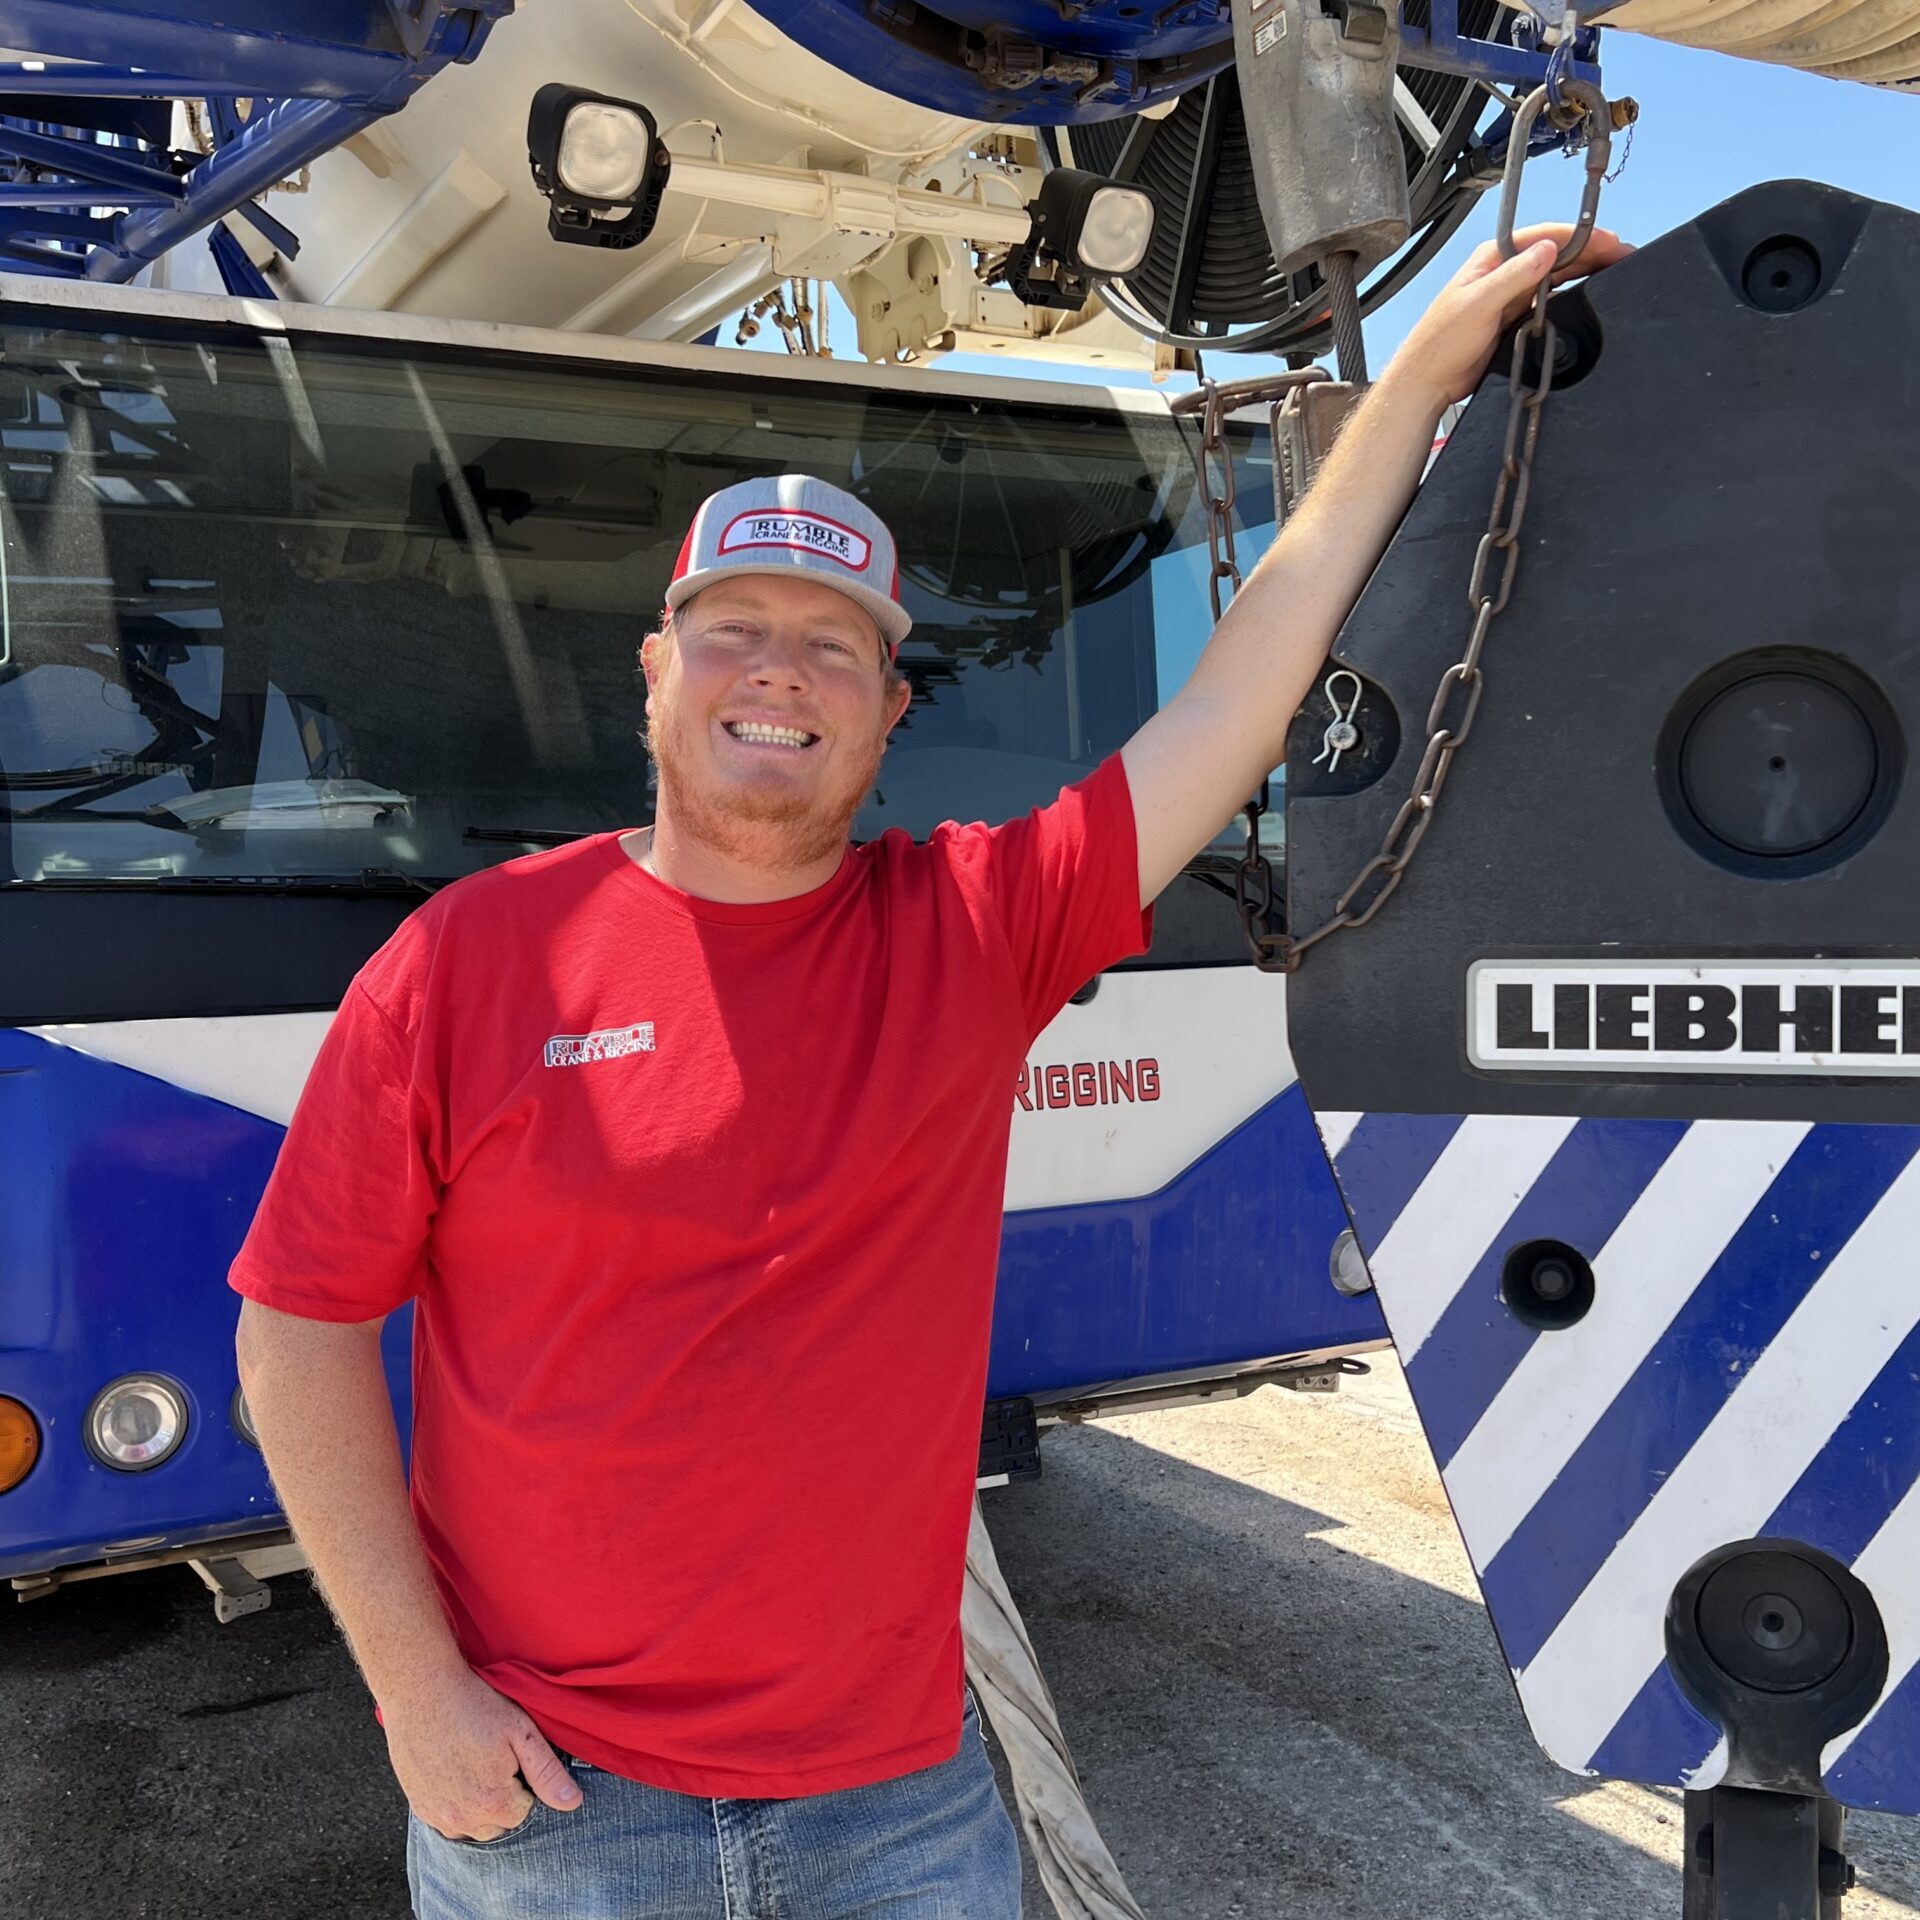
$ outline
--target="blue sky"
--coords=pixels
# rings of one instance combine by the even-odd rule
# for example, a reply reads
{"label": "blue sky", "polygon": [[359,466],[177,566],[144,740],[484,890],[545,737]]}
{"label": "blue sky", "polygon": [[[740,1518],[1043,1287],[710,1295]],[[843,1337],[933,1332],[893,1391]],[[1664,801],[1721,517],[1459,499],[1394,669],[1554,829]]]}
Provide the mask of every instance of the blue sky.
{"label": "blue sky", "polygon": [[[1633,96],[1643,109],[1623,171],[1603,192],[1601,221],[1636,243],[1650,240],[1753,184],[1781,178],[1810,178],[1880,199],[1920,207],[1920,95],[1902,95],[1615,32],[1602,35],[1602,68],[1608,94]],[[1494,206],[1491,194],[1434,263],[1371,325],[1370,355],[1383,358],[1474,246],[1493,233]],[[1549,155],[1530,164],[1522,186],[1521,219],[1570,219],[1578,208],[1581,162]],[[1625,139],[1616,137],[1615,166]]]}
{"label": "blue sky", "polygon": [[[1666,44],[1622,31],[1603,35],[1601,67],[1609,94],[1634,96],[1643,110],[1624,169],[1603,195],[1601,220],[1635,242],[1646,242],[1750,185],[1773,179],[1804,176],[1874,197],[1920,208],[1920,95],[1903,95]],[[1493,227],[1495,194],[1489,193],[1433,264],[1368,325],[1369,359],[1376,371],[1437,289]],[[1520,219],[1570,219],[1578,206],[1581,182],[1580,162],[1549,155],[1530,163],[1523,186]],[[1149,378],[994,356],[952,355],[938,363],[944,369],[1146,386]],[[1211,363],[1217,375],[1247,375],[1276,363],[1251,358]],[[836,311],[835,338],[852,340],[851,317]]]}

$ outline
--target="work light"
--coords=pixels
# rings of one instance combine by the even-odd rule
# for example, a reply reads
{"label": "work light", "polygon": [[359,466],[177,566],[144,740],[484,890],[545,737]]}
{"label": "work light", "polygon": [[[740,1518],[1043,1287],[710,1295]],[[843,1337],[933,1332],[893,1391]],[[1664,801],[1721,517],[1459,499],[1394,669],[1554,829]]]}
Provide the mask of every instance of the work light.
{"label": "work light", "polygon": [[650,112],[640,105],[559,83],[541,87],[532,100],[527,127],[528,159],[535,185],[549,203],[549,235],[559,241],[614,248],[637,246],[652,231],[671,169],[671,158]]}
{"label": "work light", "polygon": [[1092,280],[1123,276],[1138,267],[1145,257],[1152,237],[1156,209],[1150,196],[1142,190],[1078,169],[1056,168],[1047,174],[1028,210],[1032,223],[1030,238],[1009,257],[1006,274],[1011,289],[1028,305],[1076,310],[1084,306]]}

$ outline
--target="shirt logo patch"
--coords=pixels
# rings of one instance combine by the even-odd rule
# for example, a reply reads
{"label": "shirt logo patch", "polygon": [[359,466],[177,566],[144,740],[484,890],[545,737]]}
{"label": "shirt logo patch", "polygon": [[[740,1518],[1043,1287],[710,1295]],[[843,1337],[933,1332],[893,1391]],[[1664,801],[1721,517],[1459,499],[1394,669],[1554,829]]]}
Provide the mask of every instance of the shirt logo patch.
{"label": "shirt logo patch", "polygon": [[855,571],[865,571],[871,558],[871,544],[863,535],[821,515],[805,512],[755,512],[739,515],[723,530],[718,543],[719,555],[756,547],[783,547],[826,556]]}
{"label": "shirt logo patch", "polygon": [[622,1027],[599,1030],[583,1035],[555,1035],[544,1044],[544,1063],[548,1068],[576,1066],[655,1050],[655,1026],[651,1021]]}

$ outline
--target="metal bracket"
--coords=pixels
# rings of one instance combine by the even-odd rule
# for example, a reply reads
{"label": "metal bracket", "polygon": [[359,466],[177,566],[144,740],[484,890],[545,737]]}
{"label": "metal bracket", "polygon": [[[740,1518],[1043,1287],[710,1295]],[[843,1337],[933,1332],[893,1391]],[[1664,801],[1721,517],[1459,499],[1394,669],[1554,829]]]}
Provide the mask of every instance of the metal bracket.
{"label": "metal bracket", "polygon": [[269,1608],[272,1595],[267,1582],[284,1574],[306,1570],[311,1565],[301,1545],[290,1539],[286,1543],[218,1557],[190,1559],[189,1564],[215,1597],[215,1615],[220,1624]]}
{"label": "metal bracket", "polygon": [[267,1585],[250,1574],[239,1559],[195,1560],[188,1563],[213,1594],[217,1621],[223,1625],[250,1614],[266,1610],[271,1604],[271,1591]]}
{"label": "metal bracket", "polygon": [[131,1542],[121,1549],[104,1549],[102,1558],[87,1563],[10,1576],[9,1584],[21,1603],[43,1599],[66,1585],[181,1563],[235,1566],[255,1580],[266,1580],[307,1567],[306,1553],[283,1527],[252,1535],[229,1536],[220,1540],[170,1547],[158,1544],[165,1536],[154,1536],[151,1541]]}
{"label": "metal bracket", "polygon": [[1723,1786],[1686,1795],[1683,1876],[1683,1920],[1840,1920],[1844,1896],[1854,1883],[1854,1870],[1842,1850],[1844,1811],[1836,1802],[1820,1797]]}
{"label": "metal bracket", "polygon": [[[1459,25],[1458,0],[1432,0],[1429,24],[1423,27],[1401,20],[1399,63],[1474,78],[1527,92],[1545,82],[1550,55],[1544,47],[1512,46],[1462,35]],[[1563,76],[1600,84],[1598,60],[1575,58],[1565,65]],[[1582,9],[1583,17],[1591,18],[1592,8]]]}
{"label": "metal bracket", "polygon": [[976,1475],[976,1490],[1041,1476],[1042,1466],[1034,1404],[1030,1398],[1020,1397],[990,1402],[985,1409]]}
{"label": "metal bracket", "polygon": [[[784,276],[836,279],[875,258],[901,237],[917,235],[983,247],[1015,247],[1029,239],[1033,221],[1024,208],[988,203],[978,178],[969,192],[937,193],[864,176],[826,169],[796,169],[675,156],[666,192],[713,206],[747,209],[759,225],[759,236],[772,247],[776,269]],[[700,253],[687,248],[688,258],[726,257],[742,243],[740,236],[704,235]]]}
{"label": "metal bracket", "polygon": [[1270,1384],[1298,1393],[1317,1394],[1335,1394],[1339,1389],[1341,1381],[1349,1370],[1335,1363],[1327,1367],[1289,1370],[1275,1376]]}
{"label": "metal bracket", "polygon": [[1168,1380],[1157,1384],[1092,1392],[1068,1399],[1041,1402],[1036,1410],[1040,1425],[1075,1424],[1127,1414],[1165,1410],[1244,1398],[1266,1384],[1309,1393],[1335,1393],[1341,1378],[1362,1376],[1371,1371],[1366,1363],[1348,1356],[1282,1361],[1224,1376]]}
{"label": "metal bracket", "polygon": [[1341,36],[1344,41],[1368,45],[1385,45],[1394,25],[1386,9],[1367,0],[1325,0],[1326,10],[1337,16],[1341,23]]}
{"label": "metal bracket", "polygon": [[1321,379],[1295,385],[1270,408],[1270,447],[1273,469],[1276,526],[1284,524],[1312,484],[1343,426],[1367,391],[1356,383]]}

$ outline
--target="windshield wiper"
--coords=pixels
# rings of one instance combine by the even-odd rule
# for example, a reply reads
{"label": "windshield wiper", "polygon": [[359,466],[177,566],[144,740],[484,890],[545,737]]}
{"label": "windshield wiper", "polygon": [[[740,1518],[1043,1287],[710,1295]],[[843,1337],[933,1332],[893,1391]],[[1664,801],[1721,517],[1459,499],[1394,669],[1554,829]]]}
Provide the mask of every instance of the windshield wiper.
{"label": "windshield wiper", "polygon": [[520,830],[469,826],[464,830],[463,839],[469,842],[547,847],[563,846],[590,837],[589,832],[546,830]]}
{"label": "windshield wiper", "polygon": [[1242,864],[1240,856],[1225,854],[1208,847],[1184,864],[1180,870],[1182,875],[1198,882],[1231,901],[1238,901],[1237,875]]}
{"label": "windshield wiper", "polygon": [[96,890],[111,891],[294,894],[334,894],[350,897],[408,894],[431,896],[456,876],[417,876],[392,869],[368,868],[356,874],[241,875],[69,874],[0,883],[6,890]]}
{"label": "windshield wiper", "polygon": [[360,889],[372,892],[416,892],[429,897],[451,882],[452,876],[422,876],[391,868],[363,868],[359,876],[358,885]]}

